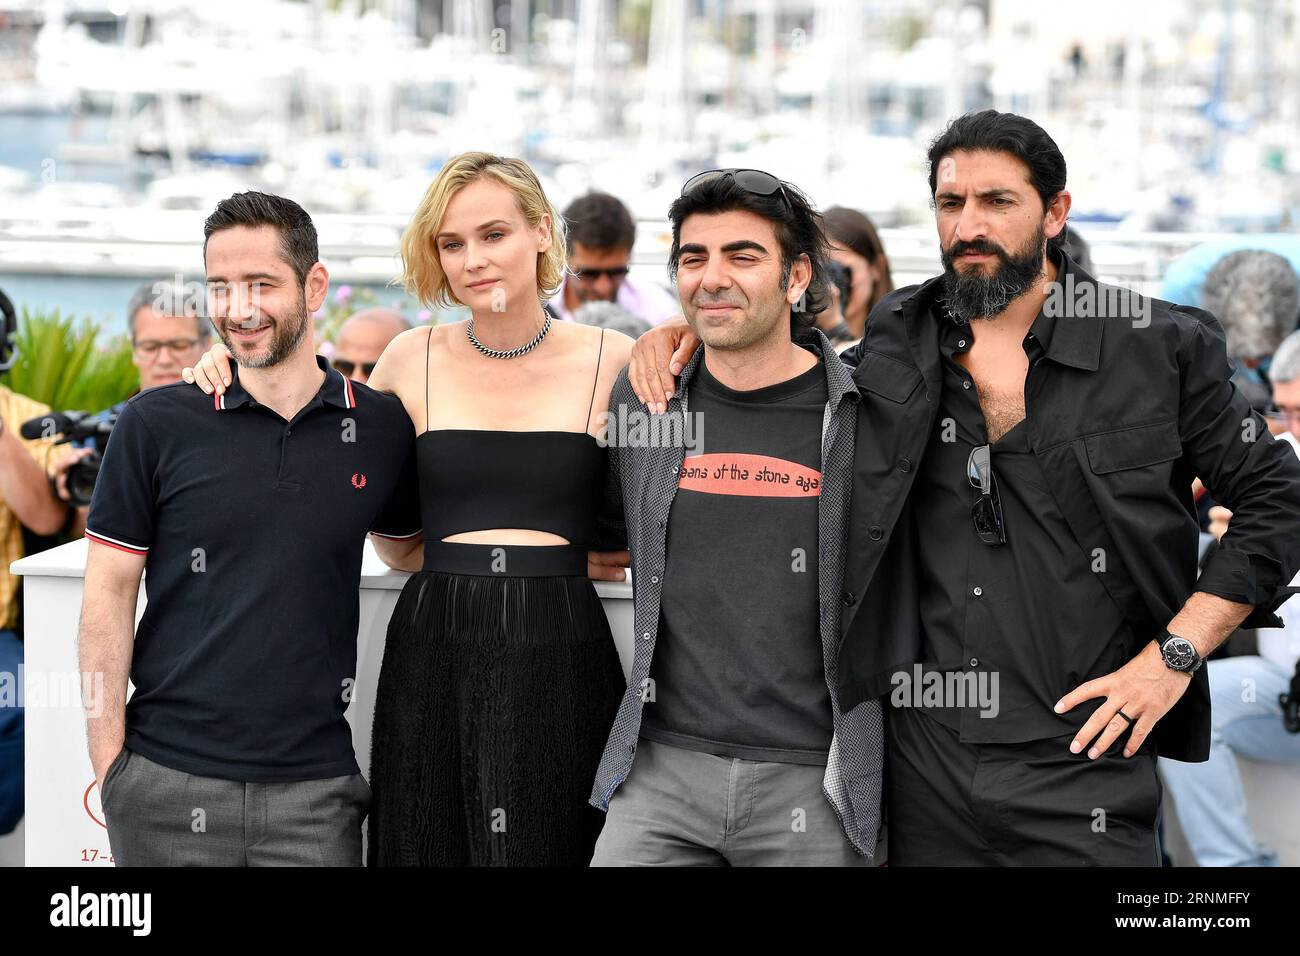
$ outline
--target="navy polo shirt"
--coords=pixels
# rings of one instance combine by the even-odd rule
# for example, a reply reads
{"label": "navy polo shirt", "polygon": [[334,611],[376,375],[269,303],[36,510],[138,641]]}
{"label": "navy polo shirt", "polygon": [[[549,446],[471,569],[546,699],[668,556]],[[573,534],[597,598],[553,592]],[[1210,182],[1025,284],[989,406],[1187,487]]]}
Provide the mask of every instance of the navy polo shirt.
{"label": "navy polo shirt", "polygon": [[421,530],[412,423],[399,399],[351,381],[316,357],[326,377],[319,391],[289,422],[251,398],[234,375],[225,396],[215,397],[183,382],[152,388],[128,400],[111,434],[91,503],[85,535],[102,544],[145,556],[147,607],[136,631],[131,671],[135,691],[126,708],[126,746],[160,764],[197,775],[260,782],[316,779],[358,772],[345,716],[355,675],[360,571],[364,539],[370,531],[397,538],[416,536]]}

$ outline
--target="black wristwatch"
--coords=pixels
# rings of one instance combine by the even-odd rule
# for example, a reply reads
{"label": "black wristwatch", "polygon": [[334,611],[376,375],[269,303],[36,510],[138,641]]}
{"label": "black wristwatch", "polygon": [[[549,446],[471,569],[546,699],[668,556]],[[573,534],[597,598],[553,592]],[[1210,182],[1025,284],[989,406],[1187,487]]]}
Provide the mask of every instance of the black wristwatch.
{"label": "black wristwatch", "polygon": [[1202,666],[1204,660],[1196,650],[1192,642],[1180,636],[1167,631],[1154,639],[1160,648],[1165,663],[1171,669],[1192,675]]}

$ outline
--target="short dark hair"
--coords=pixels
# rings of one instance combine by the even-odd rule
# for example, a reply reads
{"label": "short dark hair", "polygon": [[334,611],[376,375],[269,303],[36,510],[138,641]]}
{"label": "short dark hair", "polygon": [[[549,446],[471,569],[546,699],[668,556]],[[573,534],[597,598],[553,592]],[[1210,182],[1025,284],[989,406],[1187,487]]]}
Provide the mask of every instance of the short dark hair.
{"label": "short dark hair", "polygon": [[597,192],[591,192],[574,200],[564,209],[563,216],[567,225],[568,251],[572,253],[575,242],[593,249],[632,249],[636,234],[635,222],[625,205],[613,195]]}
{"label": "short dark hair", "polygon": [[674,200],[668,211],[673,233],[668,265],[670,278],[676,281],[682,222],[692,214],[716,214],[739,210],[752,212],[772,223],[782,257],[781,284],[786,285],[795,260],[801,255],[808,255],[813,275],[803,297],[802,309],[792,309],[792,331],[801,326],[812,326],[816,315],[825,310],[829,303],[829,279],[826,266],[829,251],[821,216],[804,194],[790,183],[782,181],[782,189],[768,196],[760,195],[739,187],[731,176],[715,176],[705,180]]}
{"label": "short dark hair", "polygon": [[207,241],[216,232],[238,226],[272,226],[279,230],[281,238],[281,256],[293,270],[300,283],[304,285],[307,274],[319,260],[317,232],[310,217],[304,209],[294,201],[280,196],[253,191],[235,194],[219,203],[204,224],[204,254],[206,262]]}
{"label": "short dark hair", "polygon": [[[1066,188],[1066,161],[1058,146],[1042,127],[1026,117],[990,109],[960,115],[932,142],[928,152],[928,173],[931,203],[936,192],[938,168],[944,158],[956,151],[982,151],[1006,153],[1022,161],[1028,168],[1030,182],[1042,201],[1045,210],[1059,193]],[[1049,252],[1059,250],[1065,246],[1065,229],[1048,241]]]}

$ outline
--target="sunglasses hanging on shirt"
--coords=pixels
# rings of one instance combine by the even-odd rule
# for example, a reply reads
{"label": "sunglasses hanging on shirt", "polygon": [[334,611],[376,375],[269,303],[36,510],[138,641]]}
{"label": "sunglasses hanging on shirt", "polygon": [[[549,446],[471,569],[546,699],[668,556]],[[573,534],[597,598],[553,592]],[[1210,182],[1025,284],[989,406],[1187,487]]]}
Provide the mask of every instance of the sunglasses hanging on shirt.
{"label": "sunglasses hanging on shirt", "polygon": [[971,485],[979,492],[971,511],[975,531],[983,543],[995,547],[1005,544],[1007,540],[1002,507],[991,463],[991,446],[987,444],[974,447],[968,460],[967,475]]}

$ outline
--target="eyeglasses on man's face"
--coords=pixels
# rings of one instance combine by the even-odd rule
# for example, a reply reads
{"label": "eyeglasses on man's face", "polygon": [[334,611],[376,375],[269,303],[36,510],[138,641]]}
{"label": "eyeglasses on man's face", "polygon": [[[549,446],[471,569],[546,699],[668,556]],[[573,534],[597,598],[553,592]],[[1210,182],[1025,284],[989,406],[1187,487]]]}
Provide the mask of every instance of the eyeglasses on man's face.
{"label": "eyeglasses on man's face", "polygon": [[173,356],[185,356],[192,352],[198,347],[200,340],[196,338],[175,338],[177,339],[164,340],[142,339],[133,342],[133,349],[136,354],[151,360],[156,359],[164,348]]}
{"label": "eyeglasses on man's face", "polygon": [[350,360],[336,358],[331,361],[333,367],[349,378],[353,376],[359,365],[367,379],[372,375],[377,363],[373,362],[357,363]]}
{"label": "eyeglasses on man's face", "polygon": [[615,282],[621,282],[630,272],[627,266],[608,268],[577,268],[571,269],[571,273],[574,278],[584,282],[595,281],[604,276]]}
{"label": "eyeglasses on man's face", "polygon": [[1300,407],[1294,407],[1278,405],[1266,413],[1266,417],[1271,420],[1285,424],[1289,427],[1293,425],[1300,424]]}

